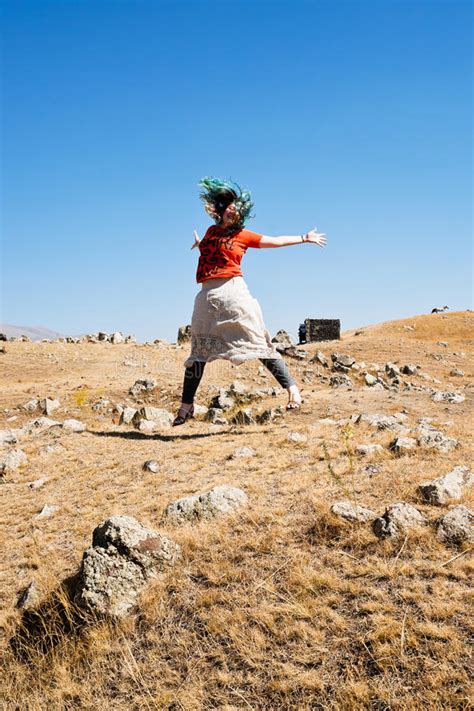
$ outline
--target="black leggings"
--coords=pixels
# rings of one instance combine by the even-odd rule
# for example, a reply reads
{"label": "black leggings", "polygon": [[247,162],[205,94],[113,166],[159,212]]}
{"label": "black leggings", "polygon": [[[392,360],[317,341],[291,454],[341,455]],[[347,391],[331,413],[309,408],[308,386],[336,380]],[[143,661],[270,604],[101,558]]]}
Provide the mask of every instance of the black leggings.
{"label": "black leggings", "polygon": [[[182,402],[188,404],[193,404],[195,394],[203,374],[205,362],[195,360],[192,366],[186,368],[184,376]],[[285,389],[296,383],[293,377],[292,377],[284,360],[278,358],[272,359],[260,358],[259,360],[265,365],[274,376],[280,385]]]}

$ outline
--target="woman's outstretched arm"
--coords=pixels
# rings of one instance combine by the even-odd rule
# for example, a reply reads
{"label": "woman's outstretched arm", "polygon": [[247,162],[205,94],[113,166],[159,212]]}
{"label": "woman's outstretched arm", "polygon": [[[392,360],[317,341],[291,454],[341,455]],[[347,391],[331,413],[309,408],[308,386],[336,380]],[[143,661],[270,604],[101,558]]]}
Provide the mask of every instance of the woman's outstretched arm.
{"label": "woman's outstretched arm", "polygon": [[263,235],[259,243],[259,248],[272,248],[288,246],[308,242],[316,244],[322,247],[326,245],[327,241],[326,235],[323,233],[318,233],[316,227],[303,235],[291,236],[284,236],[274,237]]}

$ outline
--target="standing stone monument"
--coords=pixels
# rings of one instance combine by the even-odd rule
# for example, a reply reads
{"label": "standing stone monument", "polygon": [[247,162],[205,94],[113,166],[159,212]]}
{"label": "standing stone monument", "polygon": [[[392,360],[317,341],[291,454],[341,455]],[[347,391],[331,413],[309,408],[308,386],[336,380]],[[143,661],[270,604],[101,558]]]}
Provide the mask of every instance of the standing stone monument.
{"label": "standing stone monument", "polygon": [[305,331],[305,336],[306,342],[319,341],[340,340],[340,319],[313,319],[307,318],[304,322],[306,328]]}

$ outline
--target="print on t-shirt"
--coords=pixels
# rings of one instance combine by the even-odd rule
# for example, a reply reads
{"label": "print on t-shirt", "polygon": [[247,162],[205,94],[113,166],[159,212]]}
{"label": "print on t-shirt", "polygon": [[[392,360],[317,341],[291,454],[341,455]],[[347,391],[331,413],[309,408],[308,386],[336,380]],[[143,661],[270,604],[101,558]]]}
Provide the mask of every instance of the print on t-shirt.
{"label": "print on t-shirt", "polygon": [[210,278],[220,278],[236,276],[242,276],[240,265],[241,259],[248,247],[258,247],[262,235],[248,230],[241,229],[229,235],[216,225],[210,227],[199,244],[200,256],[197,270],[196,281],[201,282]]}

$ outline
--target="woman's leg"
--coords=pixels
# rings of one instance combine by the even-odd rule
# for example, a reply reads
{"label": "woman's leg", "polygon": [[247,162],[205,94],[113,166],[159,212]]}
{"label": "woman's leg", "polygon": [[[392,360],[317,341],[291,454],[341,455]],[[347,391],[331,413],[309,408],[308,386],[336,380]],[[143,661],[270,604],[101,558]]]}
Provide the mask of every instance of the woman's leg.
{"label": "woman's leg", "polygon": [[194,361],[193,364],[185,369],[183,385],[182,404],[192,405],[194,401],[194,397],[200,382],[202,378],[205,365],[205,362],[201,361]]}
{"label": "woman's leg", "polygon": [[289,371],[285,361],[281,358],[270,359],[264,358],[260,358],[260,360],[269,370],[283,388],[287,389],[289,395],[288,406],[287,404],[288,409],[293,409],[299,407],[301,403],[301,398],[298,387],[293,377]]}

